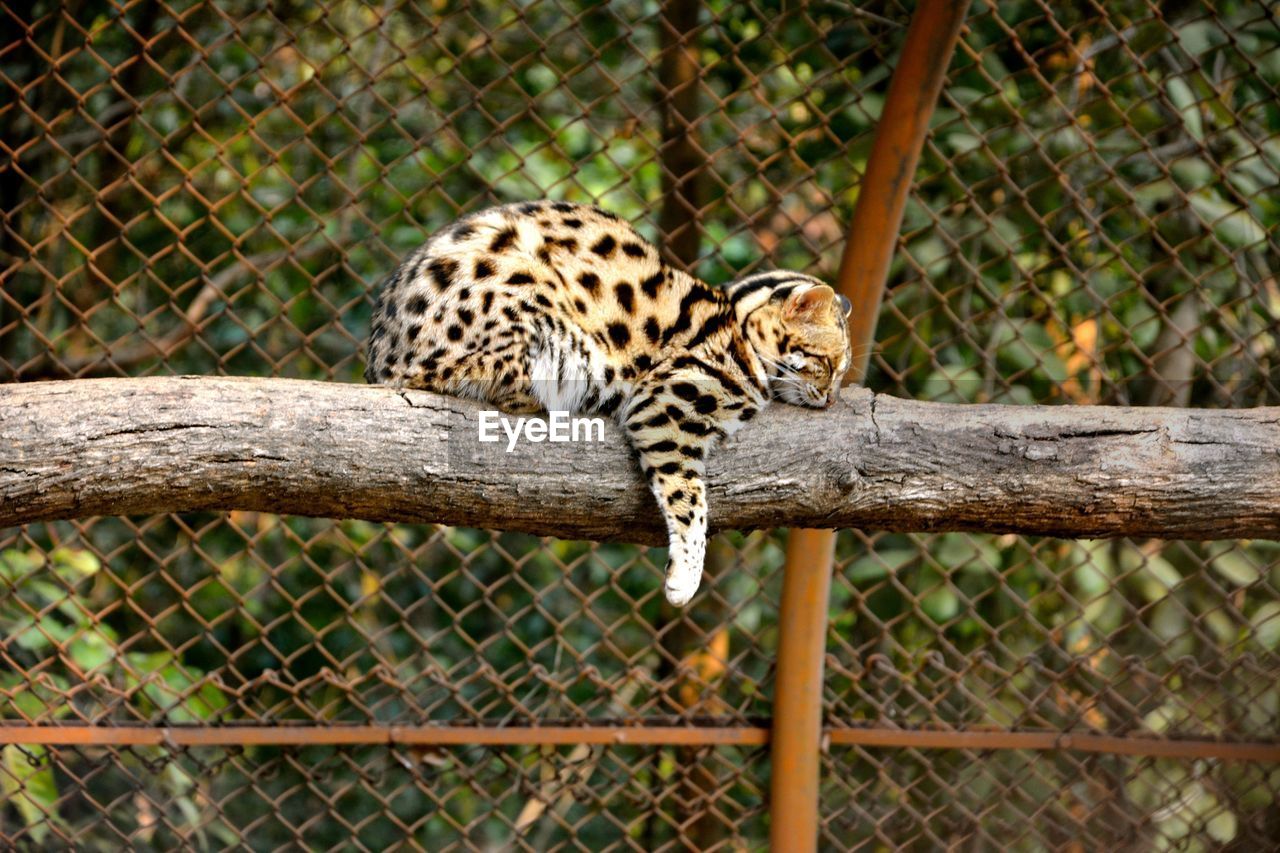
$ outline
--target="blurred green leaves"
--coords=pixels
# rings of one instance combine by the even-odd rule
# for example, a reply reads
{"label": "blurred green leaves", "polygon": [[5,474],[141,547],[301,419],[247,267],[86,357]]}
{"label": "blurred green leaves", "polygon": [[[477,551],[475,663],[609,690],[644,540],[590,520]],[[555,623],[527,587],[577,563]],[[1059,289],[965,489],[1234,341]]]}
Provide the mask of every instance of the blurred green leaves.
{"label": "blurred green leaves", "polygon": [[[36,365],[46,349],[75,364],[180,330],[200,294],[209,300],[196,334],[174,353],[96,369],[106,373],[219,373],[358,380],[372,286],[429,235],[468,210],[536,195],[602,203],[653,237],[663,190],[660,113],[654,102],[655,4],[502,3],[272,6],[237,1],[181,7],[182,23],[162,15],[129,106],[120,96],[145,3],[88,12],[59,38],[90,31],[93,49],[59,57],[56,87],[36,85],[50,62],[7,51],[0,67],[28,96],[4,130],[19,183],[4,227],[17,234],[0,304],[0,360]],[[1147,404],[1157,379],[1191,383],[1180,406],[1276,403],[1280,192],[1280,35],[1259,4],[1229,0],[1204,13],[1161,13],[1132,0],[1091,7],[1013,0],[973,10],[916,178],[882,316],[869,386],[892,393],[953,402]],[[657,594],[662,552],[472,530],[199,514],[36,528],[8,536],[0,553],[0,644],[17,669],[0,670],[0,719],[48,723],[74,718],[151,723],[440,721],[613,715],[611,683],[634,691],[632,710],[671,714],[662,639],[679,623]],[[1267,543],[1062,542],[955,533],[866,535],[843,532],[831,605],[829,716],[855,720],[1140,729],[1165,735],[1274,732],[1280,699],[1239,674],[1274,670],[1280,650],[1280,552]],[[698,273],[717,284],[756,267],[792,267],[833,278],[901,34],[901,6],[709,2],[697,37],[704,111],[694,131],[707,156]],[[261,845],[301,843],[284,825],[327,827],[303,841],[324,848],[350,830],[305,805],[303,766],[264,749],[238,760],[278,769],[250,786],[238,766],[207,771],[190,754],[159,769],[140,751],[83,777],[133,839],[159,847],[234,838],[231,824],[260,826]],[[1080,827],[1089,784],[1146,811],[1166,847],[1240,844],[1280,781],[1257,767],[1128,762],[1115,777],[1075,759],[1029,765],[1007,755],[970,763],[974,788],[993,798],[1012,773],[1041,799],[1040,822]],[[712,588],[727,601],[730,660],[714,696],[742,720],[769,714],[781,537],[731,535],[737,559]],[[409,785],[386,807],[346,758],[330,765],[339,811],[366,829],[365,846],[389,846],[397,831],[372,817],[387,807],[440,848],[476,818],[471,843],[509,844],[509,826],[468,776],[416,779],[421,789],[457,791],[443,807]],[[101,813],[72,801],[47,752],[7,746],[0,757],[5,812],[40,846],[62,819],[84,828]],[[945,792],[946,757],[907,781],[857,755],[839,770],[859,783],[859,815],[901,822],[924,798]],[[637,790],[684,772],[671,751],[633,777]],[[164,815],[132,798],[143,774],[171,795]],[[734,792],[763,821],[759,780],[746,770]],[[511,768],[495,753],[473,754],[509,790]],[[68,6],[31,34],[47,52]],[[1006,820],[1025,822],[1026,812],[998,799],[980,804]],[[932,829],[965,810],[920,807]],[[589,847],[612,832],[595,826],[572,836]],[[128,164],[111,196],[99,197],[122,157]],[[22,109],[41,116],[57,139],[45,139]],[[645,820],[633,820],[627,837],[645,844]],[[1184,334],[1173,319],[1183,305],[1194,321]],[[251,805],[255,785],[280,799]],[[110,281],[88,275],[92,255]],[[609,809],[644,810],[616,796]]]}

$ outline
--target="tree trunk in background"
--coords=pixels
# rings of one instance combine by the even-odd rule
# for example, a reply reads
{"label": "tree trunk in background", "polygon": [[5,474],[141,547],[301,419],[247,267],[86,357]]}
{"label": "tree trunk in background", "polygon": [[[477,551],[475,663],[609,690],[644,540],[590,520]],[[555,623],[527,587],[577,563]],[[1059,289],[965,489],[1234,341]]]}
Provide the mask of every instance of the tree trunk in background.
{"label": "tree trunk in background", "polygon": [[[0,122],[0,145],[5,155],[0,171],[0,253],[25,262],[30,258],[29,236],[36,230],[26,224],[40,216],[49,218],[48,210],[31,204],[29,200],[47,171],[38,142],[52,118],[67,109],[69,94],[65,87],[53,85],[47,73],[49,62],[40,52],[57,61],[65,51],[67,25],[65,19],[60,19],[47,44],[40,44],[31,36],[16,42],[6,58],[7,73],[14,89],[28,93],[21,101],[14,100],[6,120]],[[48,300],[53,298],[54,283],[47,277],[35,284],[20,277],[21,265],[15,264],[0,274],[0,286],[11,297],[0,302],[0,349],[0,382],[14,381],[22,363],[34,354],[17,348],[22,336],[7,329],[30,322],[30,306],[40,304],[41,291],[46,289]]]}
{"label": "tree trunk in background", "polygon": [[[663,205],[659,219],[660,237],[669,261],[692,275],[700,253],[701,178],[705,158],[697,146],[695,124],[699,117],[700,68],[698,64],[696,28],[702,5],[696,0],[666,0],[662,5],[659,27],[662,50],[656,94],[662,119],[662,145],[660,152],[663,186]],[[720,597],[703,595],[704,606],[694,611],[686,610],[662,637],[662,681],[673,686],[668,702],[683,713],[694,713],[717,699],[716,684],[726,662],[716,660],[718,650],[728,658],[727,604]],[[680,775],[671,810],[677,817],[685,840],[695,849],[711,849],[725,837],[725,828],[704,800],[720,787],[716,761],[707,751],[683,746],[677,749],[676,764]],[[721,537],[712,537],[708,544],[704,582],[708,587],[724,575],[735,553]]]}
{"label": "tree trunk in background", "polygon": [[660,152],[663,186],[663,206],[658,220],[662,241],[670,260],[691,274],[700,252],[700,225],[702,177],[705,166],[705,155],[697,144],[696,123],[700,117],[699,102],[700,72],[697,59],[696,29],[701,6],[697,0],[667,0],[663,5],[659,24],[662,48],[657,91],[662,122],[662,146]]}
{"label": "tree trunk in background", "polygon": [[[700,250],[701,176],[706,160],[697,145],[695,123],[699,118],[698,18],[702,8],[698,0],[666,0],[658,26],[662,46],[657,93],[662,121],[662,168],[663,202],[657,225],[669,260],[688,273],[694,272]],[[728,608],[722,598],[704,595],[704,607],[684,612],[662,639],[664,675],[676,674],[668,700],[683,713],[695,713],[717,699],[717,675],[723,675],[724,661],[717,662],[717,648],[728,658]],[[719,788],[718,761],[709,751],[684,747],[677,749],[676,765],[681,771],[672,807],[687,842],[695,849],[710,849],[724,838],[724,829],[706,799]],[[712,537],[707,546],[707,572],[702,583],[709,585],[723,577],[735,554],[722,537]]]}
{"label": "tree trunk in background", "polygon": [[[144,45],[152,39],[159,13],[159,4],[151,0],[134,8],[137,20],[133,27],[138,37],[137,52],[116,76],[112,89],[117,100],[126,106],[125,116],[113,121],[99,146],[100,168],[97,178],[99,213],[92,245],[87,246],[94,256],[86,260],[84,286],[71,290],[67,295],[79,311],[85,311],[104,299],[104,288],[109,292],[117,292],[129,265],[124,250],[124,237],[128,222],[153,204],[153,200],[140,198],[131,174],[133,165],[127,151],[133,124],[143,100],[142,81],[149,68]],[[83,318],[77,317],[78,324],[83,324]]]}
{"label": "tree trunk in background", "polygon": [[[116,100],[106,105],[75,104],[75,95],[50,72],[51,64],[24,39],[10,60],[23,70],[22,79],[13,81],[13,88],[28,89],[26,82],[44,78],[28,97],[25,108],[14,111],[0,126],[0,138],[9,151],[23,151],[10,168],[0,168],[0,251],[27,261],[30,249],[14,235],[29,237],[38,231],[30,220],[49,219],[52,199],[29,202],[41,185],[67,166],[49,162],[60,157],[46,144],[30,145],[31,140],[55,138],[78,119],[65,120],[72,110],[88,118],[103,134],[88,147],[70,147],[78,162],[76,170],[94,185],[99,202],[94,207],[92,234],[84,248],[93,255],[83,259],[82,275],[72,275],[60,282],[53,276],[42,277],[43,295],[36,287],[13,293],[10,281],[0,278],[19,306],[40,305],[34,312],[11,309],[0,299],[0,329],[25,318],[49,336],[57,325],[55,290],[63,294],[73,348],[78,343],[85,351],[98,348],[85,333],[89,310],[117,293],[131,257],[123,251],[123,225],[151,206],[151,199],[140,199],[131,182],[127,152],[147,70],[152,70],[143,52],[146,43],[154,56],[160,53],[154,38],[161,6],[154,0],[145,0],[128,9],[136,36],[136,54],[117,65],[109,90]],[[60,14],[48,44],[38,46],[56,61],[89,48],[82,28],[97,19],[121,13],[110,3],[67,4]],[[70,376],[50,351],[17,352],[18,334],[0,334],[0,381]],[[48,236],[67,228],[63,221],[48,222]],[[44,251],[68,251],[66,243]],[[78,21],[80,26],[68,25],[68,18]]]}

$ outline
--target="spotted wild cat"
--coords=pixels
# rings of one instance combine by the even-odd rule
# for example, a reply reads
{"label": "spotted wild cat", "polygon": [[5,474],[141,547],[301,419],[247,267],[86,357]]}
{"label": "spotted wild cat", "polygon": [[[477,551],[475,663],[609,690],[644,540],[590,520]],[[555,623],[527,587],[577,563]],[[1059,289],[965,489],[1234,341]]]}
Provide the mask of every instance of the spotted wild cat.
{"label": "spotted wild cat", "polygon": [[664,591],[672,604],[685,605],[697,589],[703,569],[708,524],[703,465],[714,444],[746,423],[772,398],[814,408],[832,404],[851,358],[846,323],[850,303],[819,280],[793,271],[752,274],[719,290],[665,264],[656,249],[616,215],[588,206],[545,200],[493,208],[468,216],[431,238],[392,273],[381,289],[372,324],[366,378],[371,382],[423,389],[488,402],[510,413],[561,411],[599,413],[615,417],[625,430],[665,518],[670,546]]}

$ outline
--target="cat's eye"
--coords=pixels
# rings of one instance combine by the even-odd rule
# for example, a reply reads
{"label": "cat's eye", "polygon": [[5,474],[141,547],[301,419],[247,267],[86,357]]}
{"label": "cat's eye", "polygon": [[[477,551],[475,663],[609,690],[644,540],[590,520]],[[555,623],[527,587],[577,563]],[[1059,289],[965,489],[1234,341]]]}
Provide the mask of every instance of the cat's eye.
{"label": "cat's eye", "polygon": [[801,354],[795,351],[790,351],[783,356],[783,363],[789,368],[796,371],[805,371],[809,365],[808,360]]}
{"label": "cat's eye", "polygon": [[851,314],[852,304],[848,298],[842,294],[837,295],[842,312],[845,317],[847,317]]}

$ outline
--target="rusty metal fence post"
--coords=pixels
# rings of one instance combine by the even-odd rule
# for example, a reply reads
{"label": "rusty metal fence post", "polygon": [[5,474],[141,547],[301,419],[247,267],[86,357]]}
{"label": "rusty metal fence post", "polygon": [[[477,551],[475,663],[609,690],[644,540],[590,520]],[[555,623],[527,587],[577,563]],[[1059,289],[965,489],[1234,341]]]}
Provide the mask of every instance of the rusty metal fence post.
{"label": "rusty metal fence post", "polygon": [[[969,3],[965,0],[923,0],[914,12],[890,86],[859,193],[838,276],[837,289],[854,304],[849,326],[855,356],[848,380],[861,383],[866,377],[880,304],[908,195],[929,124]],[[774,850],[816,850],[819,824],[819,757],[821,749],[823,672],[835,530],[792,530],[788,540],[779,618],[779,641],[772,734],[771,843]]]}

